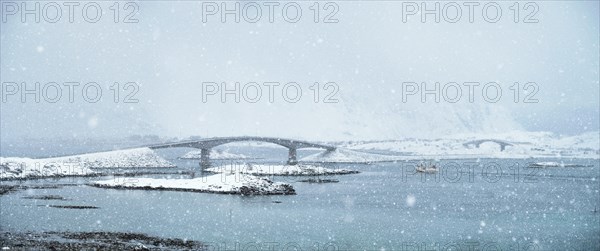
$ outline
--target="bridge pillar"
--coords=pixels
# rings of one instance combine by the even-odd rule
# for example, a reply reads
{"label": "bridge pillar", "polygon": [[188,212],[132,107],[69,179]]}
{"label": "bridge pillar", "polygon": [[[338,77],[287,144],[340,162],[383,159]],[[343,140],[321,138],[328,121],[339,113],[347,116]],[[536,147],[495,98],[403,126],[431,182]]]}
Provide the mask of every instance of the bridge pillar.
{"label": "bridge pillar", "polygon": [[212,149],[208,148],[209,149],[202,148],[201,150],[201,154],[200,165],[202,170],[204,170],[211,167],[210,160],[210,150]]}
{"label": "bridge pillar", "polygon": [[501,151],[504,151],[506,147],[506,145],[504,144],[502,144],[500,145]]}
{"label": "bridge pillar", "polygon": [[297,155],[297,149],[295,148],[289,148],[289,151],[287,164],[290,165],[296,165],[298,162],[296,157]]}

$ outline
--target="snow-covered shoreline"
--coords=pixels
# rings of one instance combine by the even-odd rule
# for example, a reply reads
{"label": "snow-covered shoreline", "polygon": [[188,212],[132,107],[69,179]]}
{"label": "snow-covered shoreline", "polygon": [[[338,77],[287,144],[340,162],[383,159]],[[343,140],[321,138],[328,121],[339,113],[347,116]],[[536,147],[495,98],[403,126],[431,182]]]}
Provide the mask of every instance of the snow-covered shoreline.
{"label": "snow-covered shoreline", "polygon": [[[364,159],[364,162],[377,162],[397,160],[442,159],[498,158],[503,159],[554,158],[600,159],[600,132],[590,132],[579,135],[571,136],[556,135],[548,132],[526,132],[517,131],[512,132],[493,134],[478,134],[450,135],[446,138],[428,139],[409,138],[400,140],[374,140],[337,142],[338,151],[331,153],[321,153],[306,157],[301,161],[320,162],[343,162],[347,159]],[[490,140],[495,140],[510,143],[502,152],[500,145]],[[478,147],[473,142],[482,141]]]}
{"label": "snow-covered shoreline", "polygon": [[85,166],[79,162],[60,162],[50,159],[11,158],[0,158],[0,180],[19,179],[24,179],[46,177],[59,177],[82,176],[96,175],[96,172]]}
{"label": "snow-covered shoreline", "polygon": [[401,160],[404,156],[383,155],[381,154],[369,153],[358,151],[341,148],[339,148],[333,151],[326,151],[307,156],[300,160],[304,162],[315,163],[364,163],[383,162]]}
{"label": "snow-covered shoreline", "polygon": [[157,155],[154,151],[148,148],[135,148],[133,149],[119,150],[84,154],[54,158],[50,159],[59,162],[79,162],[83,163],[85,167],[92,168],[137,168],[141,167],[146,168],[172,168],[177,166]]}
{"label": "snow-covered shoreline", "polygon": [[135,149],[120,150],[114,151],[84,154],[71,156],[37,159],[9,157],[8,158],[0,157],[0,180],[9,179],[22,179],[52,177],[87,176],[101,175],[97,170],[107,168],[122,168],[126,169],[139,168],[171,168],[176,166],[162,158],[148,148],[137,148]]}
{"label": "snow-covered shoreline", "polygon": [[518,160],[530,159],[534,160],[539,159],[564,159],[568,160],[579,159],[600,159],[600,156],[596,156],[590,155],[585,157],[577,156],[554,156],[538,155],[534,156],[530,155],[504,154],[407,154],[403,155],[399,154],[395,155],[390,154],[370,153],[364,152],[368,150],[360,150],[356,151],[340,148],[337,151],[331,152],[323,152],[310,155],[301,159],[300,161],[306,163],[337,163],[344,164],[358,163],[365,164],[385,162],[413,161],[434,160],[457,160],[480,159],[520,159]]}
{"label": "snow-covered shoreline", "polygon": [[529,167],[534,168],[538,168],[557,167],[590,167],[586,165],[568,163],[560,162],[546,161],[544,162],[539,162],[530,164]]}
{"label": "snow-covered shoreline", "polygon": [[319,166],[300,163],[296,165],[280,165],[258,164],[238,164],[226,165],[209,168],[206,171],[217,173],[238,173],[262,176],[309,176],[332,175],[352,174],[359,173],[358,171],[340,168],[336,169],[326,168]]}
{"label": "snow-covered shoreline", "polygon": [[[227,160],[244,159],[248,159],[249,157],[243,154],[239,154],[231,153],[226,151],[218,150],[214,150],[214,149],[210,151],[210,159],[213,160]],[[189,152],[188,152],[179,158],[184,159],[201,159],[201,150],[194,150]]]}
{"label": "snow-covered shoreline", "polygon": [[254,195],[292,195],[296,194],[294,189],[290,184],[279,182],[273,182],[269,179],[265,177],[259,177],[238,173],[231,174],[217,174],[190,179],[169,179],[147,178],[136,178],[112,179],[93,182],[88,185],[101,188],[128,189],[153,190],[159,190],[178,191],[208,193],[229,194]]}

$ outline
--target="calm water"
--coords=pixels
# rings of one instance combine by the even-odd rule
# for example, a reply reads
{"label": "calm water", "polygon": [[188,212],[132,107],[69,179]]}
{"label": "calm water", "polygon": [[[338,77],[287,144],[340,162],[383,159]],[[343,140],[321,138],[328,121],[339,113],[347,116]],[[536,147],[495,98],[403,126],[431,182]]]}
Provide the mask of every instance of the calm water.
{"label": "calm water", "polygon": [[[331,166],[358,169],[360,174],[326,177],[338,179],[339,183],[313,184],[298,182],[301,178],[275,177],[275,180],[292,183],[298,194],[291,196],[243,196],[160,191],[132,191],[94,188],[83,185],[88,181],[107,177],[27,181],[33,184],[82,184],[52,189],[31,189],[0,196],[0,228],[4,231],[107,231],[140,232],[158,236],[198,240],[210,243],[216,250],[264,250],[288,248],[292,250],[360,249],[375,250],[467,250],[474,245],[477,250],[496,247],[506,250],[600,250],[600,211],[599,189],[600,171],[597,160],[561,160],[567,163],[583,164],[587,167],[533,169],[525,167],[530,160],[511,160],[483,159],[479,160],[450,160],[441,162],[442,172],[436,175],[413,174],[411,163],[341,164]],[[58,195],[64,197],[65,201],[24,199],[30,195]],[[86,210],[52,208],[45,205],[86,205],[100,207]],[[265,159],[252,162],[270,161],[286,154],[285,150],[273,150],[273,155],[265,154]],[[176,160],[182,169],[197,169],[197,162]]]}

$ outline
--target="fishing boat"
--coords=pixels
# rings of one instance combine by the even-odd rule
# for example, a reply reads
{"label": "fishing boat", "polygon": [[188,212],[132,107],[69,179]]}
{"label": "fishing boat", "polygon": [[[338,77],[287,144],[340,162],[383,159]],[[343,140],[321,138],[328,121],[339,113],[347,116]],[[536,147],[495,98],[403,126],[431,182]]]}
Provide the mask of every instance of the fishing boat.
{"label": "fishing boat", "polygon": [[422,162],[417,165],[416,170],[417,172],[426,173],[434,173],[438,172],[438,169],[436,165],[434,163],[432,166],[431,162],[429,165],[427,165]]}

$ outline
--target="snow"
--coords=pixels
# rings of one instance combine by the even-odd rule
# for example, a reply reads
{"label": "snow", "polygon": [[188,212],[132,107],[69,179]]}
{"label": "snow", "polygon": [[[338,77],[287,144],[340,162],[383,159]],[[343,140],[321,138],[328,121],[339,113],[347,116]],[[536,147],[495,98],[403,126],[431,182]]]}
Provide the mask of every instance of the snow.
{"label": "snow", "polygon": [[312,165],[305,164],[289,165],[278,165],[256,164],[243,164],[241,165],[228,165],[209,168],[206,171],[218,173],[239,173],[255,175],[263,175],[286,176],[310,176],[325,175],[348,174],[357,173],[359,172],[347,169],[333,169]]}
{"label": "snow", "polygon": [[64,162],[83,162],[86,168],[116,168],[157,167],[175,167],[175,165],[159,156],[152,150],[148,148],[136,148],[134,149],[118,150],[114,151],[93,153],[65,157],[53,158],[57,161]]}
{"label": "snow", "polygon": [[[344,142],[339,146],[358,151],[376,151],[399,155],[397,160],[411,159],[434,158],[438,159],[447,158],[546,158],[550,157],[555,158],[565,157],[572,158],[600,158],[600,132],[591,132],[573,136],[562,136],[547,132],[511,132],[499,134],[476,134],[456,135],[438,139],[413,139],[378,141],[366,141]],[[482,139],[495,139],[512,143],[513,147],[508,145],[504,151],[500,151],[500,147],[497,143],[489,142],[481,144],[479,148],[473,147],[466,147],[462,144],[470,141]],[[321,156],[328,160],[335,160],[334,156]],[[304,160],[319,160],[318,155]],[[352,158],[358,157],[357,153],[352,153]],[[342,156],[339,160],[343,160],[349,156]]]}
{"label": "snow", "polygon": [[[221,150],[211,150],[210,155],[210,159],[217,160],[221,160],[242,159],[246,159],[249,157],[248,156],[241,154],[236,154]],[[195,150],[187,153],[180,158],[184,159],[200,159],[201,157],[201,150]]]}
{"label": "snow", "polygon": [[269,179],[265,177],[260,177],[239,173],[222,173],[190,179],[170,179],[148,178],[119,178],[93,182],[90,185],[98,187],[107,188],[134,189],[157,190],[165,190],[212,193],[239,194],[247,195],[254,194],[266,195],[269,194],[296,194],[292,186],[286,183],[278,182],[273,182]]}
{"label": "snow", "polygon": [[416,201],[416,199],[414,195],[408,195],[406,199],[406,205],[410,207],[413,207],[415,205]]}
{"label": "snow", "polygon": [[134,149],[121,150],[106,152],[102,152],[69,156],[61,157],[36,159],[11,157],[5,158],[0,157],[0,179],[30,178],[39,177],[66,176],[71,176],[90,175],[96,173],[91,169],[110,168],[127,168],[150,167],[176,167],[173,164],[167,161],[148,148],[136,148]]}
{"label": "snow", "polygon": [[583,165],[574,164],[570,164],[561,162],[553,162],[547,161],[549,162],[539,162],[531,164],[530,167],[544,168],[547,167],[583,167]]}
{"label": "snow", "polygon": [[93,174],[96,173],[79,162],[58,162],[51,159],[41,159],[19,158],[4,158],[0,157],[0,179],[16,179],[42,177],[63,176],[80,176]]}
{"label": "snow", "polygon": [[561,165],[561,163],[555,162],[539,162],[531,164],[532,167],[560,167]]}
{"label": "snow", "polygon": [[310,162],[318,162],[341,163],[368,163],[384,161],[390,161],[397,160],[401,157],[395,156],[384,155],[378,154],[368,153],[357,151],[340,148],[333,151],[327,151],[315,154],[302,158],[301,161]]}

